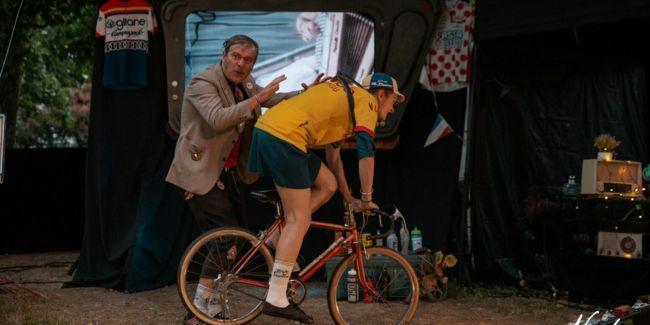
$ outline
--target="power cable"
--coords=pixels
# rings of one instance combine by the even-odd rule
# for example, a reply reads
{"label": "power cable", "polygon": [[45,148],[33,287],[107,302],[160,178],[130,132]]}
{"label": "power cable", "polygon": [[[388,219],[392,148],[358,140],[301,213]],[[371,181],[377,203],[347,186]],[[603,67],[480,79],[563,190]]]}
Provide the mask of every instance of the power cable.
{"label": "power cable", "polygon": [[74,263],[72,262],[50,262],[48,263],[36,265],[21,265],[4,267],[0,267],[0,273],[9,272],[20,272],[32,269],[48,267],[68,267]]}
{"label": "power cable", "polygon": [[10,36],[9,42],[7,48],[4,59],[2,65],[0,69],[0,80],[2,80],[2,77],[7,58],[10,51],[13,38],[13,37],[17,23],[22,7],[24,0],[21,0],[14,22]]}

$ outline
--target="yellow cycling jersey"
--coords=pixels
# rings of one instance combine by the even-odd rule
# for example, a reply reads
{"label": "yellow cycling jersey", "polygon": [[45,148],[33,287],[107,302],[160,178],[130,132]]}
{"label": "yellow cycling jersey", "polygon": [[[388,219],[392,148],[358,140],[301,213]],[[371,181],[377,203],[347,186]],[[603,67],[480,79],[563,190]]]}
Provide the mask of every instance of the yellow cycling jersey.
{"label": "yellow cycling jersey", "polygon": [[341,141],[358,132],[365,132],[373,138],[378,114],[378,104],[376,98],[365,89],[351,85],[350,89],[354,97],[356,126],[353,130],[348,101],[344,88],[339,80],[325,82],[311,87],[303,93],[283,101],[269,109],[257,122],[255,127],[265,131],[278,138],[291,144],[305,152],[310,148],[324,145]]}

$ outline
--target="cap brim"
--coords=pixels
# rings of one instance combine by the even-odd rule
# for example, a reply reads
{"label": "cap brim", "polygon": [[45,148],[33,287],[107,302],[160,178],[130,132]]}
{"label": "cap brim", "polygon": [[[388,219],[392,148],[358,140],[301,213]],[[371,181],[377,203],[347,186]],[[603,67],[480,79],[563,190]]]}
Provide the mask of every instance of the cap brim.
{"label": "cap brim", "polygon": [[401,93],[398,91],[394,91],[394,93],[397,97],[397,102],[398,104],[404,102],[405,98],[405,96]]}

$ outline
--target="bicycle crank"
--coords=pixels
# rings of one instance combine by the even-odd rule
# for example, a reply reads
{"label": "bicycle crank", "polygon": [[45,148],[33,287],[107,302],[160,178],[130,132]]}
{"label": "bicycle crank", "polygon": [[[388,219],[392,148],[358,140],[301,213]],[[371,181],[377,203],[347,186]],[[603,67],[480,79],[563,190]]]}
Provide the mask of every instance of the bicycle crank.
{"label": "bicycle crank", "polygon": [[287,291],[287,298],[293,302],[297,305],[299,305],[305,300],[306,296],[307,289],[305,284],[298,279],[290,279],[288,284]]}

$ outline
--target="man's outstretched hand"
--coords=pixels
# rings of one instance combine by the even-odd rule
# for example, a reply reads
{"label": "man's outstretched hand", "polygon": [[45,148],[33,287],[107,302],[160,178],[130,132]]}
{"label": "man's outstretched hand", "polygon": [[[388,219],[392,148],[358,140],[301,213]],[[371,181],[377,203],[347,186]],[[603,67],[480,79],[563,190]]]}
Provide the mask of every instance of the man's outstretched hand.
{"label": "man's outstretched hand", "polygon": [[306,83],[301,83],[301,87],[302,86],[304,90],[306,90],[311,87],[327,81],[332,79],[332,77],[327,77],[323,78],[324,74],[325,73],[321,73],[319,74],[318,74],[313,82],[309,85],[305,84]]}
{"label": "man's outstretched hand", "polygon": [[282,75],[272,80],[269,84],[258,93],[254,97],[260,105],[270,99],[279,89],[281,82],[287,79],[285,75]]}

